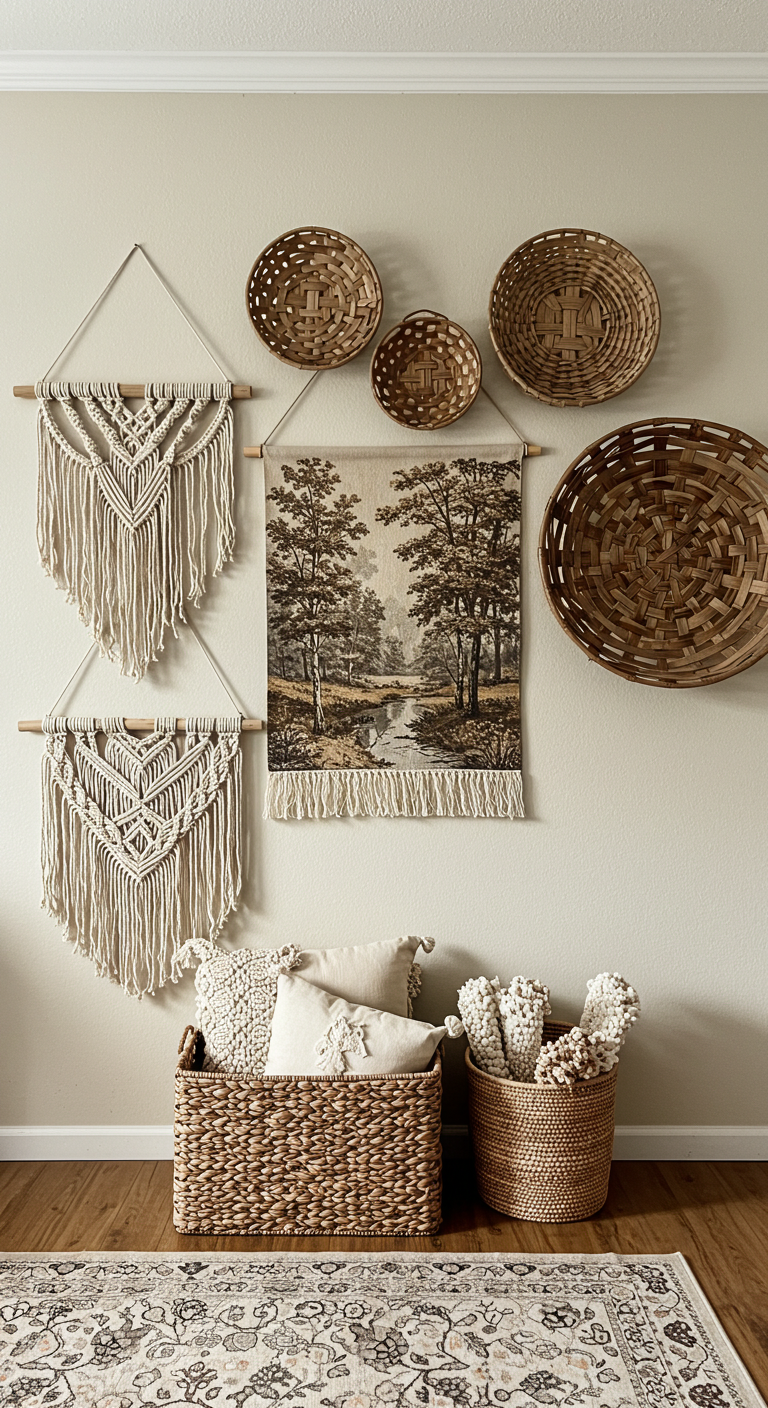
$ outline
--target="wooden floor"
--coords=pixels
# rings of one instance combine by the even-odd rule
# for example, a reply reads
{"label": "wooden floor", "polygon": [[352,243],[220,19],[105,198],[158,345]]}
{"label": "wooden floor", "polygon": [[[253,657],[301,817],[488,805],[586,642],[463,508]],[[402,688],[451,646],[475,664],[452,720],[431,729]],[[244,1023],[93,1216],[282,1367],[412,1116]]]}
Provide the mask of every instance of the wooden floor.
{"label": "wooden floor", "polygon": [[524,1223],[498,1215],[480,1201],[474,1189],[471,1165],[456,1161],[446,1165],[443,1226],[439,1236],[412,1238],[187,1237],[175,1233],[172,1222],[172,1163],[164,1162],[0,1163],[0,1248],[4,1251],[123,1251],[380,1250],[560,1252],[683,1253],[731,1340],[764,1396],[768,1397],[768,1163],[614,1163],[609,1198],[602,1212],[588,1222],[560,1225]]}

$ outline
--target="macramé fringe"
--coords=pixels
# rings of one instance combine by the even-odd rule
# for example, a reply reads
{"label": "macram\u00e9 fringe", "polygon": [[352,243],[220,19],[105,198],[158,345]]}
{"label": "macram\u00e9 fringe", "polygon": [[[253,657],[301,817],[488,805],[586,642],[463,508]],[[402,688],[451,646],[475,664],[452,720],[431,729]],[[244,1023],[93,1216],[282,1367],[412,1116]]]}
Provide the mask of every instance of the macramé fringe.
{"label": "macram\u00e9 fringe", "polygon": [[461,769],[405,770],[383,769],[337,769],[276,771],[269,774],[264,816],[271,819],[317,818],[340,816],[404,816],[423,817],[444,816],[518,818],[524,817],[521,772]]}

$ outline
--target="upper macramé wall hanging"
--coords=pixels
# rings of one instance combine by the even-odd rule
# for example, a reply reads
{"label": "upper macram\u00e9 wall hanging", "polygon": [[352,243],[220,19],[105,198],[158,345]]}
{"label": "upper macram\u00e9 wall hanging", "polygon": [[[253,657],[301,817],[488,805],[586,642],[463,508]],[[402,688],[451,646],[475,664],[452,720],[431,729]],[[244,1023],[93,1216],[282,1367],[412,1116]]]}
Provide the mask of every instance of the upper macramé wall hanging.
{"label": "upper macram\u00e9 wall hanging", "polygon": [[207,581],[207,524],[212,516],[216,525],[215,575],[232,558],[234,545],[231,383],[147,384],[140,410],[130,410],[116,383],[37,383],[39,458],[37,540],[42,567],[77,605],[80,617],[106,655],[118,661],[121,671],[140,679],[161,648],[165,629],[185,620],[185,602],[198,606]]}
{"label": "upper macram\u00e9 wall hanging", "polygon": [[267,498],[269,674],[269,778],[265,814],[277,818],[366,815],[519,817],[523,815],[519,683],[520,635],[519,554],[522,444],[365,449],[264,449]]}

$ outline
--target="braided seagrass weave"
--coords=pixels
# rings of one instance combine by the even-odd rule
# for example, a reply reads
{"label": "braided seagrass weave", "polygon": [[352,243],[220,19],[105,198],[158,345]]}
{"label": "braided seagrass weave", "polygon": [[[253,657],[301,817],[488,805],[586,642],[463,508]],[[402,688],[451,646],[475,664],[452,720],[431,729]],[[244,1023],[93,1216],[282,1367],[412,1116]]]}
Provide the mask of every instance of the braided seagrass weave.
{"label": "braided seagrass weave", "polygon": [[436,1232],[441,1222],[441,1056],[438,1050],[428,1070],[414,1075],[238,1078],[201,1070],[204,1051],[203,1035],[188,1027],[182,1039],[176,1077],[174,1141],[174,1224],[178,1232],[222,1235],[297,1234],[420,1235]]}
{"label": "braided seagrass weave", "polygon": [[[510,1216],[538,1222],[567,1222],[587,1218],[599,1210],[607,1197],[613,1143],[616,1066],[607,1074],[565,1087],[546,1086],[495,1077],[480,1070],[473,1064],[469,1048],[465,1056],[468,1074],[470,1123],[479,1193],[491,1207]],[[572,1024],[546,1021],[544,1027],[544,1043],[569,1031]]]}
{"label": "braided seagrass weave", "polygon": [[431,430],[441,428],[455,421],[469,409],[479,392],[482,378],[482,365],[479,351],[470,335],[457,324],[438,314],[425,309],[409,315],[387,333],[376,349],[371,362],[371,380],[374,396],[383,410],[398,423],[412,428]]}
{"label": "braided seagrass weave", "polygon": [[545,232],[520,245],[507,259],[498,273],[490,298],[489,314],[492,343],[507,373],[526,392],[546,403],[561,406],[581,406],[601,402],[626,390],[644,371],[656,351],[660,329],[660,308],[656,290],[645,268],[629,250],[606,236],[593,231],[560,229]]}
{"label": "braided seagrass weave", "polygon": [[352,359],[367,345],[378,327],[383,307],[383,295],[377,271],[365,252],[353,241],[339,232],[322,228],[302,228],[289,231],[268,245],[257,258],[246,284],[246,304],[256,332],[272,354],[289,365],[316,370],[337,367]]}
{"label": "braided seagrass weave", "polygon": [[768,449],[739,430],[702,421],[658,419],[627,425],[591,445],[568,469],[550,498],[540,534],[540,565],[550,607],[568,634],[593,660],[629,680],[664,687],[691,687],[717,682],[747,668],[768,653]]}

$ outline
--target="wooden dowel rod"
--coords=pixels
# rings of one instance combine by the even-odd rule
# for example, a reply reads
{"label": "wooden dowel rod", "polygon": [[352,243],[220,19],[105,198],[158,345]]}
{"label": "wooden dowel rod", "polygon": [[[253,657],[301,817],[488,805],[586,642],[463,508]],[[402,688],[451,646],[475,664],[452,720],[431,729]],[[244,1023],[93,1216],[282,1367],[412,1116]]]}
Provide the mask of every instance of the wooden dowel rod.
{"label": "wooden dowel rod", "polygon": [[[155,727],[155,720],[146,718],[138,719],[125,718],[123,722],[126,729],[132,732],[153,732]],[[17,729],[22,732],[42,733],[42,720],[19,720]],[[240,728],[244,731],[261,731],[264,727],[263,720],[252,718],[242,718]],[[176,724],[177,732],[186,732],[186,719],[177,717]],[[104,732],[100,728],[99,732]]]}
{"label": "wooden dowel rod", "polygon": [[[121,396],[131,398],[143,398],[145,394],[145,384],[119,383],[119,391]],[[18,385],[13,387],[13,395],[18,398],[35,399],[35,385]],[[237,399],[252,399],[252,386],[239,384],[232,387],[232,398]]]}
{"label": "wooden dowel rod", "polygon": [[[248,446],[244,447],[243,452],[244,457],[252,459],[259,459],[263,457],[263,446],[258,445],[256,446]],[[542,454],[542,447],[538,445],[534,445],[528,444],[526,448],[526,457],[534,457]]]}

